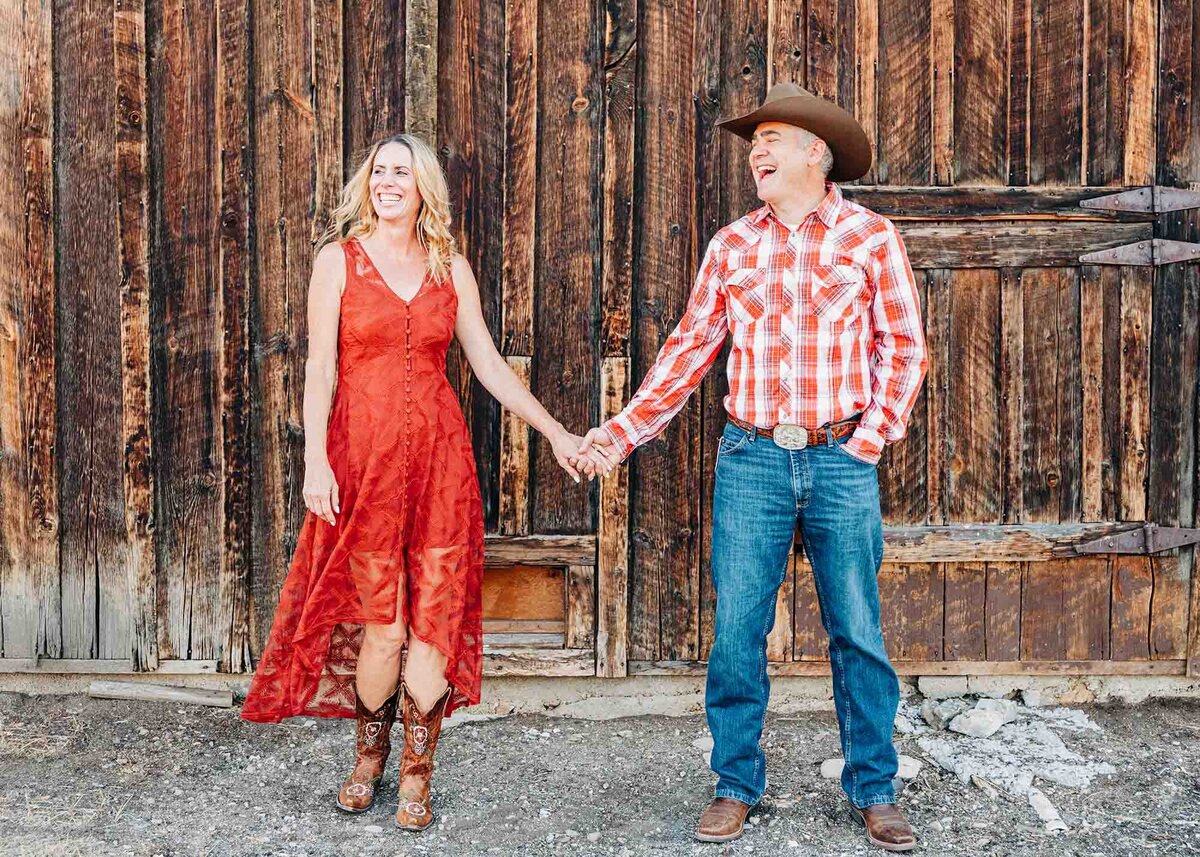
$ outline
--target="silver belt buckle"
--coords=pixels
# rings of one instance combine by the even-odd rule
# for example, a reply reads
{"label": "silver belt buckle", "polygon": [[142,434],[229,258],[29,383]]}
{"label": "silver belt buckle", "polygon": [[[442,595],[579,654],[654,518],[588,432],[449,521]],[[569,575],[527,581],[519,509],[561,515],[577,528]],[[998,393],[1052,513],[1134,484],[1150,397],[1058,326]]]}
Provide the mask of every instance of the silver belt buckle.
{"label": "silver belt buckle", "polygon": [[808,431],[801,426],[790,424],[778,424],[773,431],[773,441],[781,448],[792,450],[798,450],[806,448],[808,444]]}

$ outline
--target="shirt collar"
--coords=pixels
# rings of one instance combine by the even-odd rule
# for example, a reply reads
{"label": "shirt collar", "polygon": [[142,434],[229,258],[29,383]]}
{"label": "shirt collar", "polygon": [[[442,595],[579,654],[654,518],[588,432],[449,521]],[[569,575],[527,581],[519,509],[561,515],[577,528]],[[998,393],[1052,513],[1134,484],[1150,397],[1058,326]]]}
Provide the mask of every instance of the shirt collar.
{"label": "shirt collar", "polygon": [[[826,227],[831,228],[836,224],[843,198],[839,186],[826,180],[825,185],[827,191],[825,196],[815,209],[816,216],[823,222]],[[776,217],[772,208],[768,203],[751,213],[751,222],[757,226],[764,226],[769,218]]]}

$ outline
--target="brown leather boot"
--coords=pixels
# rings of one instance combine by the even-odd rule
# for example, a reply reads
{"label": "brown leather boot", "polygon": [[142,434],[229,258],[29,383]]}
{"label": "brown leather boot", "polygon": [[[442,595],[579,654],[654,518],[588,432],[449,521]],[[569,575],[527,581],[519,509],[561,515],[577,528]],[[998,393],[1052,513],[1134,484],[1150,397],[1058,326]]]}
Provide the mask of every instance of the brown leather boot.
{"label": "brown leather boot", "polygon": [[708,842],[723,842],[735,839],[742,835],[746,818],[752,807],[748,804],[732,798],[717,797],[713,799],[701,816],[695,835],[696,840]]}
{"label": "brown leather boot", "polygon": [[854,816],[866,829],[867,837],[871,843],[886,850],[896,852],[909,851],[915,847],[916,839],[911,827],[897,805],[893,803],[873,805],[862,809],[851,806],[851,811]]}
{"label": "brown leather boot", "polygon": [[399,788],[399,803],[395,818],[396,825],[406,830],[421,831],[431,824],[433,819],[430,797],[430,783],[434,768],[434,756],[446,708],[451,696],[451,688],[447,688],[427,713],[420,712],[406,686],[402,685],[402,715],[405,741],[401,764]]}
{"label": "brown leather boot", "polygon": [[399,688],[375,711],[368,710],[358,697],[355,687],[357,721],[356,762],[353,770],[344,782],[338,794],[337,805],[341,810],[352,813],[360,813],[368,810],[374,801],[376,789],[381,779],[390,751],[390,732],[395,718]]}

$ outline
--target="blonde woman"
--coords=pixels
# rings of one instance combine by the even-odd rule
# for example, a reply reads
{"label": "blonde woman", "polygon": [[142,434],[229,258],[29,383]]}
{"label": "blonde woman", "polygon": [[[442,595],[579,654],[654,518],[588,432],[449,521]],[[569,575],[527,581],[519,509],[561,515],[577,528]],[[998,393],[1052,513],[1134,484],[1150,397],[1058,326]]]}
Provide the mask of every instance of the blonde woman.
{"label": "blonde woman", "polygon": [[579,482],[572,460],[581,441],[551,417],[499,356],[483,318],[476,281],[466,260],[454,252],[446,180],[433,151],[415,136],[397,135],[376,143],[345,187],[331,227],[318,248],[308,298],[309,345],[304,390],[305,460],[304,501],[308,510],[270,634],[242,712],[244,719],[271,723],[295,715],[357,717],[357,762],[338,793],[337,806],[350,813],[371,807],[390,751],[390,732],[399,708],[404,734],[396,824],[419,831],[433,821],[429,795],[434,753],[444,715],[479,700],[482,646],[480,597],[484,541],[482,510],[468,428],[444,370],[448,345],[456,336],[477,378],[498,401],[547,437],[560,464]]}

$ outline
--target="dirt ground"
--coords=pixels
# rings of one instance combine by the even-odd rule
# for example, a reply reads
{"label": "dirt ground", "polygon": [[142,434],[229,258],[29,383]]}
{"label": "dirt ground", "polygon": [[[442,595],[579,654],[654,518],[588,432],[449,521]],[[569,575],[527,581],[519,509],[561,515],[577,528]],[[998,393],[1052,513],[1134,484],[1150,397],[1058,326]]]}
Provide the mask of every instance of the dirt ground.
{"label": "dirt ground", "polygon": [[[690,836],[714,781],[695,742],[707,735],[702,717],[646,717],[601,721],[525,715],[459,724],[444,735],[435,782],[436,826],[420,835],[394,829],[395,771],[390,771],[377,807],[362,816],[346,816],[332,808],[336,789],[352,758],[349,722],[297,719],[277,727],[242,723],[236,711],[164,704],[0,694],[0,855],[483,855],[810,855],[878,853],[852,823],[836,782],[819,777],[820,761],[840,754],[833,713],[768,717],[765,741],[772,782],[743,839],[728,845],[705,845]],[[1060,811],[1070,831],[1049,834],[1026,801],[989,795],[928,763],[913,740],[897,736],[899,750],[926,763],[900,796],[927,854],[1066,855],[1181,855],[1200,852],[1200,703],[1150,702],[1134,707],[1089,707],[1086,713],[1104,729],[1062,736],[1072,751],[1117,768],[1082,790],[1037,783]]]}

